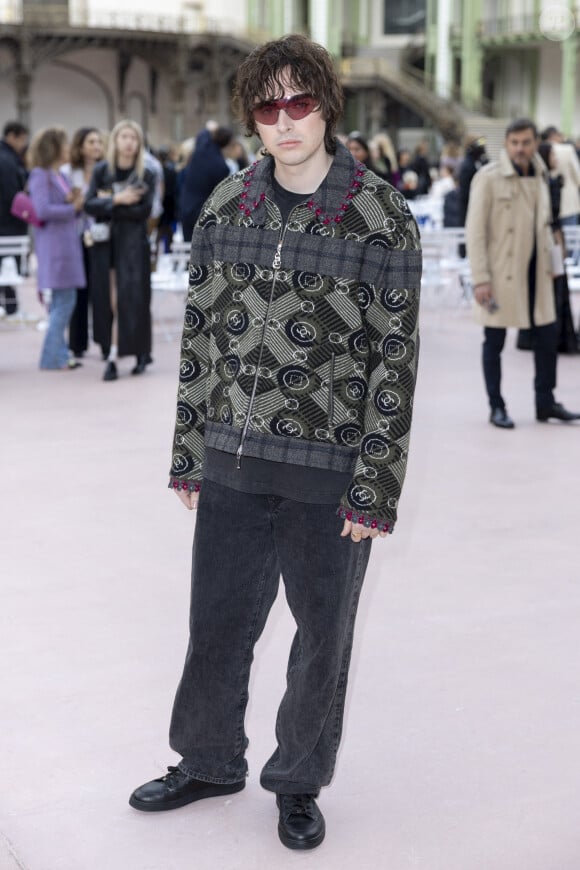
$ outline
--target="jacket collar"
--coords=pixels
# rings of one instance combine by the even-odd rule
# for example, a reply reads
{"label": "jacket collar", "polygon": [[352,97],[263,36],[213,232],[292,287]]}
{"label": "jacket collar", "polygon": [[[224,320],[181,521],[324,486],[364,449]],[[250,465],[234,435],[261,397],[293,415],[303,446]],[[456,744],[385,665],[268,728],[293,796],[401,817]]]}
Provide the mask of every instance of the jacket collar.
{"label": "jacket collar", "polygon": [[[505,149],[501,150],[499,160],[499,165],[501,173],[506,177],[510,176],[519,177]],[[536,177],[541,177],[547,180],[548,174],[543,161],[536,152],[533,157],[532,161],[534,168]]]}
{"label": "jacket collar", "polygon": [[[305,194],[305,200],[313,211],[314,216],[322,223],[328,223],[339,218],[346,205],[361,185],[360,180],[364,174],[364,166],[355,161],[350,153],[341,143],[337,141],[335,155],[329,171],[319,187],[309,199]],[[262,226],[267,220],[266,198],[274,201],[275,197],[272,185],[272,176],[274,168],[274,159],[268,155],[250,167],[247,172],[239,208],[241,213],[247,217],[251,216],[253,222]]]}

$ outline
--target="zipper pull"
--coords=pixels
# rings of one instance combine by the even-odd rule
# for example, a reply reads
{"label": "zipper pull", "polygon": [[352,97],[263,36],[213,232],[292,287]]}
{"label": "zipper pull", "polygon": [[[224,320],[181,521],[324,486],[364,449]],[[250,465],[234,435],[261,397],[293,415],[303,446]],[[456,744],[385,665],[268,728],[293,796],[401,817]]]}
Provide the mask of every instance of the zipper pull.
{"label": "zipper pull", "polygon": [[240,444],[236,452],[237,462],[237,469],[241,469],[242,448],[242,444]]}
{"label": "zipper pull", "polygon": [[278,244],[277,248],[272,265],[273,269],[278,270],[281,264],[281,253],[282,241],[280,240]]}

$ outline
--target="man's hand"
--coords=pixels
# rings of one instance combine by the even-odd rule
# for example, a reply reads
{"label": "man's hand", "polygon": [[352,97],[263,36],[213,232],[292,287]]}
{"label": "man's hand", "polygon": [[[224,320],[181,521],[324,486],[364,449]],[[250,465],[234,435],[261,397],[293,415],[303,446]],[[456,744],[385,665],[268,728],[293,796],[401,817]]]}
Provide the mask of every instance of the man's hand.
{"label": "man's hand", "polygon": [[363,539],[369,538],[373,539],[379,536],[383,538],[387,536],[388,532],[379,531],[378,528],[370,528],[362,525],[345,519],[342,532],[341,533],[341,537],[346,537],[350,535],[352,541],[356,543],[360,542]]}
{"label": "man's hand", "polygon": [[493,293],[491,283],[487,283],[483,284],[480,284],[474,287],[474,296],[477,302],[484,307],[488,307],[493,297]]}
{"label": "man's hand", "polygon": [[186,490],[176,490],[175,491],[178,497],[188,510],[193,510],[197,509],[199,497],[200,492],[190,492]]}

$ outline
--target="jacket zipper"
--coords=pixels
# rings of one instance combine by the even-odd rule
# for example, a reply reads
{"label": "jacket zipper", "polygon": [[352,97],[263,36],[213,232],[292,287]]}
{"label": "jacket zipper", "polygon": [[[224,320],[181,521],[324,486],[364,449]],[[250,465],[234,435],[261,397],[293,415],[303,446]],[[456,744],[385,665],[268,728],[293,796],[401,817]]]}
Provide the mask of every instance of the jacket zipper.
{"label": "jacket zipper", "polygon": [[262,337],[257,365],[255,378],[249,403],[246,419],[238,448],[236,452],[237,462],[237,469],[241,469],[241,462],[243,450],[243,445],[249,425],[252,408],[254,402],[259,374],[264,345],[265,333],[267,327],[274,290],[281,264],[281,250],[288,221],[283,230],[279,240],[272,264],[272,268],[274,272],[268,304],[265,315]]}
{"label": "jacket zipper", "polygon": [[331,358],[330,366],[329,387],[328,412],[328,423],[329,427],[331,426],[334,414],[334,397],[333,393],[334,381],[335,357],[335,353],[331,353]]}

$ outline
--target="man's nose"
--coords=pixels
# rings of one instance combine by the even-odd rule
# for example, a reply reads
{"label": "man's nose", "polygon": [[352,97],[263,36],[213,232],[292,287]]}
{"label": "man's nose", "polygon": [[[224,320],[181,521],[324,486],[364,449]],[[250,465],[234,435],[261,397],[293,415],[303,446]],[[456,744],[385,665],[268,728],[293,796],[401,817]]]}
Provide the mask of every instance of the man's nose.
{"label": "man's nose", "polygon": [[280,109],[279,112],[277,122],[277,127],[283,129],[287,129],[292,126],[292,121],[290,117],[289,117],[284,109]]}

